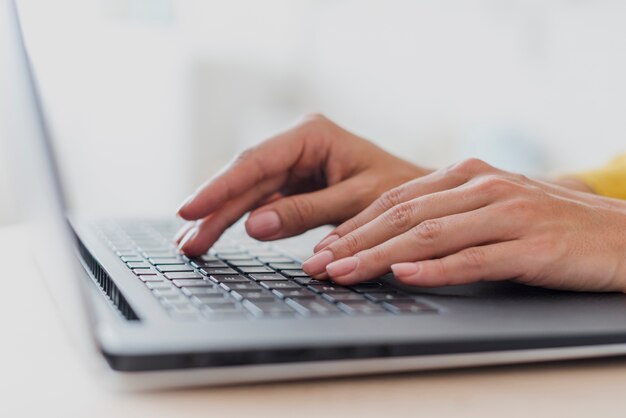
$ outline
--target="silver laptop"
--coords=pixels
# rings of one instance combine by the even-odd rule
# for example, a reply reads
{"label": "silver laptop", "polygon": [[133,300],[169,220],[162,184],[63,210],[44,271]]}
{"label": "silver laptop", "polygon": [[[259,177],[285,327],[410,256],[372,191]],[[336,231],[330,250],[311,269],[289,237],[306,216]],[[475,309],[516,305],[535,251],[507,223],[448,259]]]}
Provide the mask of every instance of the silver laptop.
{"label": "silver laptop", "polygon": [[227,233],[206,255],[192,260],[179,254],[170,240],[177,226],[175,220],[94,220],[68,215],[45,117],[22,36],[14,0],[2,0],[3,16],[0,38],[2,49],[0,98],[4,140],[12,147],[11,158],[22,170],[17,174],[29,216],[34,257],[75,342],[80,342],[104,376],[126,388],[150,388],[333,376],[619,355],[626,353],[626,295],[569,293],[544,290],[511,283],[492,283],[434,289],[404,288],[388,277],[347,287],[311,280],[299,268],[303,256],[293,249],[313,247],[314,237],[304,236],[271,245],[254,241],[235,228]]}

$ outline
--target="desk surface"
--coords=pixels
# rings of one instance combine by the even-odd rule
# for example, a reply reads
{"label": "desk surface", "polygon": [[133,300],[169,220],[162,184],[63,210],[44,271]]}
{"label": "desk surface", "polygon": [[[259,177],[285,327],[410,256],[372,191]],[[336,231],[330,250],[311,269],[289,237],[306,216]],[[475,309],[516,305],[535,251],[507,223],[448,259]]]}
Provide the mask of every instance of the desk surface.
{"label": "desk surface", "polygon": [[4,336],[0,342],[0,417],[37,416],[88,417],[201,417],[232,416],[271,417],[374,416],[395,414],[416,416],[463,417],[621,417],[626,416],[626,360],[600,360],[526,366],[514,366],[382,376],[265,384],[223,388],[205,388],[164,392],[127,394],[108,391],[98,384],[97,378],[86,370],[70,344],[49,297],[26,252],[23,231],[19,226],[0,228],[0,264],[3,268],[3,294],[0,321]]}

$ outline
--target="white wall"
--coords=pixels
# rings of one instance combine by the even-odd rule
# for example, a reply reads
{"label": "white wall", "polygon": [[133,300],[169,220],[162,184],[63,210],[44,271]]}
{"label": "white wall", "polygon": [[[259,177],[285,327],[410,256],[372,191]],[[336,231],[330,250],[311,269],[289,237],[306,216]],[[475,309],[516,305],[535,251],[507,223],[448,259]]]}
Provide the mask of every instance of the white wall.
{"label": "white wall", "polygon": [[85,211],[118,214],[168,214],[197,183],[220,168],[234,152],[271,134],[305,111],[321,111],[391,150],[426,165],[439,166],[469,155],[481,156],[498,165],[538,175],[590,167],[625,149],[626,128],[623,115],[626,104],[626,2],[615,0],[376,0],[239,0],[219,1],[197,0],[23,0],[28,38],[76,204]]}

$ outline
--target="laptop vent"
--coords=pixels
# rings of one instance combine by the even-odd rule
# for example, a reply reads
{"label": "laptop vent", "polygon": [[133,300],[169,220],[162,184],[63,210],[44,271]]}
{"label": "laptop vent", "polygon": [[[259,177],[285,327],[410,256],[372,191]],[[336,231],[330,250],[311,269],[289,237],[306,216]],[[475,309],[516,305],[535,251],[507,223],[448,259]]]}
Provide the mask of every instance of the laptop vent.
{"label": "laptop vent", "polygon": [[127,300],[106,271],[95,259],[77,236],[76,237],[77,244],[80,256],[84,263],[84,264],[91,274],[91,276],[94,281],[108,297],[114,306],[120,312],[122,316],[128,320],[139,320],[139,318],[131,307]]}

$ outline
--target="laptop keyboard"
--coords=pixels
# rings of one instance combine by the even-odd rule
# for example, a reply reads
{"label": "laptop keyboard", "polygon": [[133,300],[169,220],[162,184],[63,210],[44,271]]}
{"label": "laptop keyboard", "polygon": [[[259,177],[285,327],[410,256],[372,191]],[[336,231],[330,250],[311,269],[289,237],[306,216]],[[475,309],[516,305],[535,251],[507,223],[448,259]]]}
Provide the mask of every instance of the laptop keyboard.
{"label": "laptop keyboard", "polygon": [[143,222],[106,223],[96,226],[101,237],[128,268],[150,291],[172,318],[185,321],[252,318],[272,318],[313,317],[337,315],[376,315],[433,314],[439,311],[425,300],[380,281],[370,281],[350,286],[341,286],[329,281],[318,281],[306,275],[298,261],[284,254],[270,244],[258,242],[242,234],[227,233],[203,256],[191,259],[179,253],[171,240],[179,225],[173,222]]}

